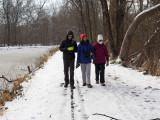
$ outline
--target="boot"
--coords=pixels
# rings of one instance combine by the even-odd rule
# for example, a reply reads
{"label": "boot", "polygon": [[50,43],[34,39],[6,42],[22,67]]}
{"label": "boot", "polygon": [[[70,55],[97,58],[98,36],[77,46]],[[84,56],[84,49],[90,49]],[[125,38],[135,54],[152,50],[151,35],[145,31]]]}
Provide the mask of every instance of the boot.
{"label": "boot", "polygon": [[105,84],[103,83],[101,83],[101,86],[105,86]]}
{"label": "boot", "polygon": [[90,84],[86,85],[89,87],[87,88],[92,88],[92,85]]}
{"label": "boot", "polygon": [[82,86],[86,86],[86,82],[85,84],[84,82]]}
{"label": "boot", "polygon": [[75,89],[75,86],[73,85],[70,86],[71,89]]}
{"label": "boot", "polygon": [[99,81],[96,81],[96,84],[99,84]]}
{"label": "boot", "polygon": [[66,82],[64,86],[66,89],[68,86],[68,84]]}

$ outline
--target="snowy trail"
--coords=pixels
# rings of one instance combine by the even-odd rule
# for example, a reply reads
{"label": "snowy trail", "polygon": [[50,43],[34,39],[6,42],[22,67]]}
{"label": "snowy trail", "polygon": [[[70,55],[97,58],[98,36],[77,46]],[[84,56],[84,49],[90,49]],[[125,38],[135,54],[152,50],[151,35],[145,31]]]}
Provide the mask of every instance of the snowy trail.
{"label": "snowy trail", "polygon": [[[60,85],[64,82],[62,53],[58,51],[45,65],[44,68],[36,72],[35,76],[28,82],[23,83],[24,91],[24,96],[11,102],[7,102],[5,106],[9,108],[4,115],[0,117],[0,120],[110,120],[111,118],[103,116],[97,114],[104,114],[111,117],[122,120],[148,120],[158,118],[160,118],[160,89],[160,78],[156,77],[149,76],[145,76],[138,72],[127,68],[124,68],[118,65],[111,65],[106,68],[106,85],[105,87],[95,84],[94,75],[94,65],[92,65],[91,78],[93,88],[82,87],[81,72],[80,68],[75,70],[75,83],[76,89],[73,90],[73,94],[69,88],[66,89]],[[144,88],[149,86],[153,87],[145,90]]]}

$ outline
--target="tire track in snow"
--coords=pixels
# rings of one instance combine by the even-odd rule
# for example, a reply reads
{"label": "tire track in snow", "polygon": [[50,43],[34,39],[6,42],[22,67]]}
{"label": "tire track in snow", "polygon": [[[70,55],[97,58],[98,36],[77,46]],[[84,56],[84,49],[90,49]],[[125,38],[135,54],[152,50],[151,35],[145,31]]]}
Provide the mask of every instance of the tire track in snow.
{"label": "tire track in snow", "polygon": [[71,96],[70,94],[71,100],[71,119],[74,120],[75,120],[74,105],[74,91],[75,90],[71,89]]}
{"label": "tire track in snow", "polygon": [[80,85],[76,75],[75,76],[77,83],[77,90],[79,98],[79,104],[81,109],[80,113],[81,111],[81,117],[85,120],[89,119],[88,118],[88,116],[85,111],[84,103],[83,94],[82,96]]}
{"label": "tire track in snow", "polygon": [[[68,106],[67,105],[71,103],[69,103],[70,101],[70,90],[67,90],[70,88],[64,88],[64,84],[66,83],[62,83],[61,82],[60,87],[62,87],[63,91],[62,89],[62,94],[64,98],[62,104],[61,103],[61,108],[60,113],[62,113],[67,112],[65,111],[69,108],[67,108]],[[50,118],[51,118],[51,117],[50,116]]]}

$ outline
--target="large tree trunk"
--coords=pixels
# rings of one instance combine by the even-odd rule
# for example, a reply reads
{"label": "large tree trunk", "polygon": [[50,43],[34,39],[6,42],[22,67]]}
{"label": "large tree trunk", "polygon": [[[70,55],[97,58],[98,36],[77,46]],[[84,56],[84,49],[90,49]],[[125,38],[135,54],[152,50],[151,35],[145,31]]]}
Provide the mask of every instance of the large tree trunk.
{"label": "large tree trunk", "polygon": [[88,0],[85,0],[86,10],[86,16],[88,21],[88,25],[89,29],[88,30],[90,38],[91,43],[93,43],[92,34],[92,30],[90,16],[89,5]]}
{"label": "large tree trunk", "polygon": [[80,0],[79,1],[79,9],[81,17],[82,27],[82,32],[85,33],[86,33],[86,27],[84,18],[83,11],[82,1]]}
{"label": "large tree trunk", "polygon": [[72,3],[76,6],[78,11],[79,11],[81,19],[82,31],[82,33],[86,33],[87,32],[86,29],[85,20],[83,11],[83,7],[82,0],[74,1],[76,0],[71,0]]}
{"label": "large tree trunk", "polygon": [[154,14],[159,12],[160,10],[160,4],[157,5],[151,8],[144,11],[137,15],[131,24],[126,33],[124,38],[120,52],[120,55],[119,55],[121,59],[125,61],[126,59],[127,61],[130,46],[132,39],[132,38],[134,34],[136,29],[141,21],[142,21],[146,18],[152,15],[154,15]]}
{"label": "large tree trunk", "polygon": [[96,43],[97,31],[97,17],[96,10],[94,8],[93,0],[90,0],[91,7],[92,13],[91,19],[92,23],[92,33],[93,39],[92,37],[94,43],[95,41]]}
{"label": "large tree trunk", "polygon": [[119,42],[117,41],[118,35],[118,8],[119,0],[113,0],[115,1],[111,0],[110,1],[110,7],[109,5],[110,10],[109,8],[110,18],[111,26],[113,38],[115,44],[115,48],[118,53],[118,46],[117,46]]}
{"label": "large tree trunk", "polygon": [[10,32],[11,34],[10,29],[11,31],[10,24],[10,20],[8,19],[10,19],[7,14],[7,25],[8,37],[8,46],[10,46]]}
{"label": "large tree trunk", "polygon": [[10,24],[11,26],[10,14],[11,10],[10,9],[11,5],[11,1],[10,0],[6,1],[5,0],[1,1],[3,2],[3,7],[6,18],[7,28],[7,32],[8,36],[7,43],[9,47],[10,45],[10,37],[11,32],[11,28]]}
{"label": "large tree trunk", "polygon": [[100,0],[101,2],[102,7],[103,17],[104,30],[104,34],[106,34],[109,41],[109,49],[112,54],[112,58],[118,57],[116,56],[118,55],[116,50],[115,47],[115,43],[114,45],[115,41],[114,43],[112,32],[111,27],[110,17],[108,9],[108,5],[106,0]]}
{"label": "large tree trunk", "polygon": [[117,35],[117,39],[115,40],[117,40],[117,44],[115,45],[117,45],[117,49],[118,53],[119,54],[123,40],[124,36],[124,25],[125,27],[124,22],[124,18],[126,13],[125,9],[126,11],[127,0],[121,0],[119,1],[118,12],[118,30],[116,31],[118,31]]}
{"label": "large tree trunk", "polygon": [[17,45],[17,27],[18,26],[14,25],[14,45]]}
{"label": "large tree trunk", "polygon": [[117,48],[115,48],[118,54],[119,54],[120,50],[124,35],[124,17],[126,8],[126,4],[127,4],[126,0],[118,0],[112,1],[114,0],[110,0],[110,11],[109,9],[110,14],[111,24],[113,36],[113,38],[115,42],[115,47]]}

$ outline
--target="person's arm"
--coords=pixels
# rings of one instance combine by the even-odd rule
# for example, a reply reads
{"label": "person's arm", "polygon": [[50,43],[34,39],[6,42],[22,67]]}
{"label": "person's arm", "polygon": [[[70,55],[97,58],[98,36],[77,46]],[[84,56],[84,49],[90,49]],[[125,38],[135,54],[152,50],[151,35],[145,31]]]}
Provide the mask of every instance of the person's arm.
{"label": "person's arm", "polygon": [[80,54],[81,50],[80,52],[81,48],[79,44],[77,52],[77,60],[76,67],[77,69],[80,65]]}
{"label": "person's arm", "polygon": [[67,47],[66,49],[65,44],[63,40],[59,48],[61,52],[63,52],[67,51]]}
{"label": "person's arm", "polygon": [[74,45],[74,53],[77,52],[77,48],[78,50],[77,46],[77,42],[75,40]]}
{"label": "person's arm", "polygon": [[77,61],[80,62],[80,57],[81,47],[82,46],[78,45],[77,56]]}
{"label": "person's arm", "polygon": [[108,50],[106,44],[105,47],[105,56],[108,63],[109,61],[109,55]]}
{"label": "person's arm", "polygon": [[91,43],[90,45],[90,49],[93,55],[94,56],[95,56],[95,52],[93,47]]}

